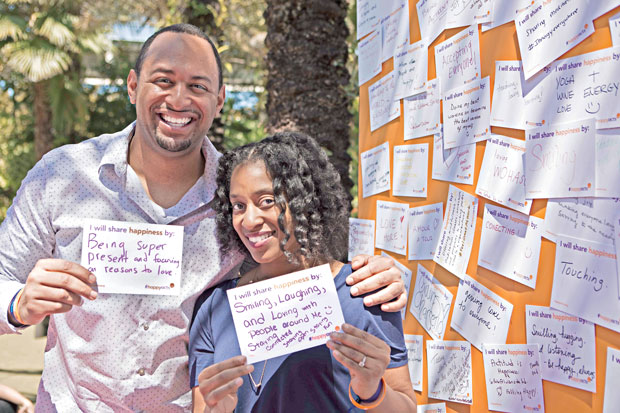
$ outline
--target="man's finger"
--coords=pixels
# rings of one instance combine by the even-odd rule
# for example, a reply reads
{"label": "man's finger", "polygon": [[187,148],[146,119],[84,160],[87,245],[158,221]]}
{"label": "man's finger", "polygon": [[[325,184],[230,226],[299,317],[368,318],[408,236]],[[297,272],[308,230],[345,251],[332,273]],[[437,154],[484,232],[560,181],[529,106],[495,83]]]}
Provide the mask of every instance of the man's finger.
{"label": "man's finger", "polygon": [[361,254],[354,257],[351,262],[352,269],[355,270],[359,269],[361,266],[366,265],[368,261],[372,256],[363,254]]}
{"label": "man's finger", "polygon": [[397,312],[406,307],[408,298],[408,292],[406,291],[399,296],[397,300],[392,301],[385,303],[381,304],[381,310],[385,312]]}
{"label": "man's finger", "polygon": [[42,259],[37,262],[35,268],[38,267],[46,271],[65,273],[70,274],[87,284],[94,284],[96,281],[96,276],[84,267],[76,263],[67,260],[57,259]]}
{"label": "man's finger", "polygon": [[392,305],[394,300],[400,297],[404,290],[404,283],[401,279],[387,284],[384,288],[378,289],[386,284],[375,284],[375,278],[366,280],[355,286],[359,285],[359,289],[364,292],[357,294],[363,294],[367,291],[375,292],[363,298],[363,301],[365,306],[369,307],[375,305],[390,302]]}
{"label": "man's finger", "polygon": [[[396,268],[392,259],[388,257],[375,256],[364,259],[365,265],[348,276],[346,280],[347,284],[351,285],[366,279],[375,274],[391,269],[395,269],[399,278],[400,276],[400,270]],[[360,293],[353,295],[359,295]]]}

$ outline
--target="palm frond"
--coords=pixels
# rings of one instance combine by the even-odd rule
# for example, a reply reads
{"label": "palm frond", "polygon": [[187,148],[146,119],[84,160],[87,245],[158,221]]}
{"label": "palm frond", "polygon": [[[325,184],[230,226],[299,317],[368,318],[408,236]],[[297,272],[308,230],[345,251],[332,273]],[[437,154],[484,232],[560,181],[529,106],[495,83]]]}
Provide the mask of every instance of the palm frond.
{"label": "palm frond", "polygon": [[75,42],[75,35],[70,28],[65,25],[51,16],[46,16],[43,22],[35,32],[39,35],[49,40],[49,42],[59,47],[64,47],[68,48],[71,44]]}
{"label": "palm frond", "polygon": [[17,16],[11,15],[4,15],[0,17],[0,41],[8,39],[16,40],[20,40],[26,37],[28,35],[25,31],[27,24],[23,19]]}
{"label": "palm frond", "polygon": [[112,42],[102,33],[93,33],[91,34],[85,35],[78,37],[77,41],[81,49],[90,51],[96,54],[101,54],[108,50],[112,50],[113,48]]}
{"label": "palm frond", "polygon": [[22,74],[27,77],[30,81],[36,82],[50,78],[63,72],[68,69],[71,62],[71,57],[65,52],[57,48],[47,47],[41,44],[36,45],[32,42],[22,41],[5,44],[0,51],[6,58],[6,63],[8,67],[14,71]]}

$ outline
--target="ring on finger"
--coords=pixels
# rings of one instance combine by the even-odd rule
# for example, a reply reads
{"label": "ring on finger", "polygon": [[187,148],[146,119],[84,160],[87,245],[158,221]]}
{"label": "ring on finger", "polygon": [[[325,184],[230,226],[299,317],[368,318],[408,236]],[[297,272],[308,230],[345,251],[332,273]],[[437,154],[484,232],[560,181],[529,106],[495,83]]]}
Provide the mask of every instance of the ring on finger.
{"label": "ring on finger", "polygon": [[358,364],[361,368],[364,368],[367,360],[367,356],[365,354],[362,359]]}

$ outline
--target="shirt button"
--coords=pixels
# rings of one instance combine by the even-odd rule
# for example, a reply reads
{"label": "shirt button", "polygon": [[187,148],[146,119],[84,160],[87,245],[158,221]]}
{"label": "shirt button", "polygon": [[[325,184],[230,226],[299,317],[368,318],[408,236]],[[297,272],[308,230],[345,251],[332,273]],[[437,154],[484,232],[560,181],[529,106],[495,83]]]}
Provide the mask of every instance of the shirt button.
{"label": "shirt button", "polygon": [[138,373],[140,376],[144,376],[145,374],[145,370],[144,368],[140,368],[138,371]]}
{"label": "shirt button", "polygon": [[143,328],[146,332],[149,328],[149,325],[146,323],[143,324]]}

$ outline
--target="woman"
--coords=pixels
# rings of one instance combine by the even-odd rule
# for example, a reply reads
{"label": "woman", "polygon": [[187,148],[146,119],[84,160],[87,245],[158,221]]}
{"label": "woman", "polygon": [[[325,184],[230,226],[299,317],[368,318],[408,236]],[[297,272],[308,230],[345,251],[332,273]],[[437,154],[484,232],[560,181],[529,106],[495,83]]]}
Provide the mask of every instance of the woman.
{"label": "woman", "polygon": [[[320,147],[307,135],[284,131],[257,143],[237,148],[220,158],[217,178],[218,188],[213,207],[217,213],[218,235],[221,245],[246,249],[258,265],[234,280],[224,282],[204,293],[197,305],[196,316],[190,331],[190,371],[195,412],[269,412],[276,411],[341,412],[363,410],[382,412],[415,412],[415,398],[410,381],[400,315],[364,307],[361,297],[352,297],[345,282],[352,268],[336,260],[346,254],[348,227],[347,198],[340,184],[339,176]],[[241,356],[227,299],[226,290],[325,263],[330,265],[346,322],[340,331],[332,333],[327,344],[251,365]]]}

